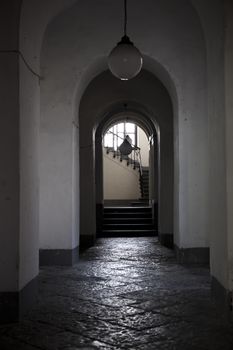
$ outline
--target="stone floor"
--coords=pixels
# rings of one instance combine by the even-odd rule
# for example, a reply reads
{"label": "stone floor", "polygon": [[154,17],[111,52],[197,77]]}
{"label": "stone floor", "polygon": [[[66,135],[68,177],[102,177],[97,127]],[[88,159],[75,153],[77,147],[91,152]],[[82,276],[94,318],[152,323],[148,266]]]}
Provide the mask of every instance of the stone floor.
{"label": "stone floor", "polygon": [[95,246],[81,255],[79,264],[72,268],[42,268],[39,278],[39,285],[40,291],[37,305],[30,312],[21,323],[0,327],[0,350],[31,350],[35,349],[50,350],[61,349],[65,350],[86,349],[115,350],[119,349],[150,350],[170,349],[189,350],[199,349],[224,350],[233,349],[233,327],[229,324],[218,314],[210,295],[210,281],[208,268],[202,267],[186,267],[177,264],[172,251],[160,246],[155,238],[117,238],[113,239],[100,239]]}

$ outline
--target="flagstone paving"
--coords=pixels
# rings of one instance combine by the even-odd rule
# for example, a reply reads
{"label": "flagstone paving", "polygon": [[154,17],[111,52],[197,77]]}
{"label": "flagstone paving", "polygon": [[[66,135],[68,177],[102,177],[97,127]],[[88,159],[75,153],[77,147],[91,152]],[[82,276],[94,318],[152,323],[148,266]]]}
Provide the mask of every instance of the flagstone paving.
{"label": "flagstone paving", "polygon": [[185,266],[177,264],[173,251],[161,246],[156,238],[113,238],[99,239],[95,246],[81,254],[79,263],[73,267],[48,267],[41,269],[39,277],[39,294],[37,303],[19,324],[4,325],[0,327],[0,350],[33,350],[37,349],[46,350],[75,350],[79,349],[88,350],[94,349],[111,350],[127,349],[138,350],[233,350],[233,326],[219,313],[211,296],[209,271],[207,267],[201,266]]}

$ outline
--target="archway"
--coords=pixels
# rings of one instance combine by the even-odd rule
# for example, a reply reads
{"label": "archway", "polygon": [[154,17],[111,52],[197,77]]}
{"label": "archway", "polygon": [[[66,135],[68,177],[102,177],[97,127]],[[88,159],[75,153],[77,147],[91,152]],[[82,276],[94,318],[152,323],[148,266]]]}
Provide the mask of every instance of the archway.
{"label": "archway", "polygon": [[[168,244],[172,241],[173,231],[173,143],[173,112],[172,103],[169,94],[161,82],[149,72],[143,71],[140,76],[125,84],[115,79],[109,72],[105,71],[94,79],[89,85],[83,96],[80,105],[80,166],[81,170],[80,174],[81,204],[81,243],[85,245],[92,244],[95,238],[96,228],[96,219],[95,208],[97,205],[97,214],[101,213],[103,204],[102,181],[102,162],[99,156],[102,149],[102,133],[106,126],[119,119],[124,112],[125,104],[127,104],[127,110],[134,116],[134,120],[144,127],[152,137],[156,144],[158,152],[153,154],[153,164],[159,161],[160,167],[159,176],[152,175],[152,178],[158,177],[159,181],[159,235],[163,243]],[[155,213],[157,204],[153,194],[152,203]],[[111,97],[107,91],[111,91]],[[97,183],[97,192],[95,185]],[[88,237],[87,232],[90,232]]]}
{"label": "archway", "polygon": [[[139,106],[129,103],[123,102],[111,107],[104,117],[97,129],[95,135],[95,156],[96,200],[96,233],[102,235],[103,207],[106,203],[104,195],[104,168],[111,172],[111,168],[109,169],[113,163],[106,160],[108,157],[104,156],[104,149],[103,140],[105,132],[112,125],[121,125],[126,122],[131,126],[136,127],[138,131],[145,135],[145,139],[147,143],[147,148],[144,144],[147,159],[143,160],[148,167],[143,167],[142,157],[140,152],[143,150],[140,144],[131,159],[132,163],[132,170],[128,170],[129,163],[127,161],[125,167],[121,165],[122,159],[115,161],[115,170],[116,174],[112,173],[110,175],[112,186],[115,186],[118,182],[118,190],[111,190],[117,196],[118,200],[113,197],[108,202],[108,206],[131,206],[131,210],[134,211],[133,206],[139,206],[143,216],[144,207],[148,206],[152,207],[152,218],[153,226],[147,225],[153,232],[153,234],[158,234],[158,200],[159,160],[158,152],[159,148],[157,133],[159,127],[153,123],[150,119],[136,111],[139,111]],[[143,193],[142,186],[143,181],[147,182],[148,190],[148,197]],[[150,234],[150,230],[145,229],[144,234]],[[136,229],[138,229],[135,220],[127,220],[135,223]],[[122,138],[116,141],[122,143]],[[129,234],[135,234],[132,230]],[[144,232],[138,232],[141,236]],[[123,194],[124,200],[121,199]],[[107,168],[105,164],[109,164]],[[124,180],[128,178],[128,182]],[[136,147],[138,146],[136,141]],[[130,232],[130,226],[128,228]]]}
{"label": "archway", "polygon": [[[60,204],[52,213],[46,190],[40,196],[41,208],[48,208],[40,218],[41,230],[46,239],[45,244],[41,240],[41,248],[72,248],[79,243],[77,238],[79,231],[78,218],[79,198],[78,178],[80,161],[78,157],[79,149],[81,158],[85,156],[93,146],[93,136],[100,120],[111,103],[116,103],[125,98],[125,94],[119,95],[115,102],[109,90],[106,94],[110,100],[102,106],[93,103],[84,119],[80,113],[83,99],[95,78],[107,69],[106,58],[112,45],[113,38],[105,36],[100,45],[96,45],[102,35],[103,26],[98,23],[104,10],[108,13],[106,27],[111,25],[113,36],[118,34],[118,23],[115,14],[121,6],[117,3],[109,3],[107,8],[102,1],[89,13],[89,2],[82,3],[76,2],[74,6],[55,18],[47,28],[43,44],[41,59],[42,73],[46,76],[41,83],[41,124],[43,128],[43,136],[40,149],[41,163],[46,159],[44,170],[40,175],[41,188],[49,187],[50,199]],[[174,181],[176,185],[174,189],[174,222],[175,244],[178,248],[202,248],[207,249],[208,241],[206,226],[207,222],[206,189],[208,164],[207,153],[207,134],[208,121],[206,117],[206,59],[205,42],[199,18],[190,3],[182,0],[182,6],[170,1],[160,1],[155,5],[153,1],[149,1],[150,7],[155,10],[146,15],[149,26],[139,32],[136,17],[132,18],[131,27],[140,42],[140,48],[144,55],[144,68],[150,73],[149,84],[153,75],[158,77],[169,93],[172,101],[172,110],[174,117]],[[87,206],[85,233],[81,224],[80,232],[92,237],[96,227],[89,220],[89,212],[95,211],[95,196],[94,185],[91,180],[84,192],[81,185],[81,214]],[[152,116],[149,98],[152,101],[153,88],[142,103]],[[93,26],[88,39],[90,45],[86,45],[87,23],[85,17],[86,13]],[[134,4],[135,15],[140,15],[144,8],[138,0]],[[85,166],[86,174],[93,168],[94,154]],[[79,122],[89,129],[88,135],[83,136]],[[60,158],[65,158],[66,165],[60,170]],[[55,240],[48,232],[56,232],[59,240]],[[84,30],[83,35],[78,36],[80,25]],[[131,95],[128,100],[135,103],[135,96]],[[89,198],[85,198],[85,191],[92,193]],[[170,232],[167,228],[163,226],[163,232]],[[150,33],[157,33],[152,39]],[[85,175],[81,167],[81,177]],[[55,178],[53,174],[57,166],[59,171],[55,171]],[[95,123],[91,117],[96,116]],[[103,97],[97,94],[100,101]],[[101,16],[96,16],[97,11]],[[182,16],[185,10],[186,16]],[[166,20],[167,26],[163,26]],[[56,246],[60,240],[60,246]],[[198,148],[196,143],[199,139]]]}
{"label": "archway", "polygon": [[131,201],[136,201],[140,200],[141,205],[149,200],[149,193],[146,189],[148,187],[145,180],[145,187],[140,186],[140,181],[143,186],[143,169],[144,169],[144,176],[147,170],[149,170],[149,139],[148,135],[135,121],[127,112],[120,119],[115,121],[106,129],[102,133],[103,175],[103,196],[104,204],[114,205],[114,204],[122,206],[129,203]]}

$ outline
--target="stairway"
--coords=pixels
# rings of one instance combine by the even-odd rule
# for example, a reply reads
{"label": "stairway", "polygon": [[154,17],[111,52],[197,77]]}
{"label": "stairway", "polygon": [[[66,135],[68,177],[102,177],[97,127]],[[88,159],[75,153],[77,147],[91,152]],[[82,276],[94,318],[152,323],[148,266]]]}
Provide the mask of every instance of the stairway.
{"label": "stairway", "polygon": [[142,170],[142,175],[140,179],[141,198],[143,200],[148,200],[149,198],[149,168],[145,167],[143,167]]}
{"label": "stairway", "polygon": [[156,234],[152,219],[152,208],[148,206],[131,206],[127,207],[104,207],[104,213],[101,237],[130,237],[151,236],[155,236]]}
{"label": "stairway", "polygon": [[133,155],[131,155],[131,157],[127,155],[122,155],[120,151],[105,147],[106,151],[106,154],[112,156],[112,158],[117,159],[121,162],[126,162],[124,163],[128,166],[131,166],[133,169],[138,171],[140,166],[139,162],[138,160],[133,158]]}

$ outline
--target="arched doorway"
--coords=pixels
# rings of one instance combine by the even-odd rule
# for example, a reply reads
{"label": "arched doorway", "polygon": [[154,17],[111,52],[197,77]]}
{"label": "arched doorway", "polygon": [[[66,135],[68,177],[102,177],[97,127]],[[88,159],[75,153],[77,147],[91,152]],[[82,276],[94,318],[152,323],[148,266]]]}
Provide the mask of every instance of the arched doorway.
{"label": "arched doorway", "polygon": [[149,138],[142,128],[140,128],[138,124],[126,114],[125,116],[122,116],[122,120],[115,122],[102,134],[103,162],[103,197],[105,205],[108,204],[116,204],[122,206],[130,201],[135,201],[140,200],[142,204],[149,200],[149,192],[146,187],[150,188],[149,187],[149,181],[146,186],[146,182],[141,181],[144,186],[140,186],[140,181],[143,180],[143,171],[149,171]]}
{"label": "arched doorway", "polygon": [[[182,6],[168,1],[161,1],[155,5],[153,1],[149,1],[152,11],[146,14],[146,21],[150,21],[151,25],[138,32],[138,21],[132,18],[132,29],[141,43],[140,48],[144,57],[144,72],[148,71],[147,78],[143,78],[147,83],[147,96],[139,96],[142,86],[134,86],[135,80],[111,90],[99,84],[99,91],[95,90],[93,82],[107,69],[107,57],[113,41],[114,34],[103,38],[100,45],[96,45],[102,35],[102,28],[95,20],[100,19],[103,13],[108,13],[106,27],[112,27],[116,35],[118,31],[118,21],[115,15],[121,5],[109,2],[108,6],[102,2],[95,6],[93,12],[89,13],[89,2],[76,2],[74,6],[55,18],[47,28],[43,44],[41,59],[42,73],[46,76],[41,83],[41,124],[43,128],[43,137],[40,150],[41,162],[45,167],[44,173],[40,173],[40,185],[46,189],[40,194],[40,208],[46,208],[40,218],[40,227],[46,240],[41,242],[42,249],[48,247],[52,250],[57,248],[70,250],[78,246],[79,226],[79,190],[78,181],[79,167],[81,178],[80,199],[81,223],[80,230],[81,236],[92,237],[96,231],[95,217],[95,182],[88,174],[93,172],[94,153],[93,137],[102,117],[111,105],[125,99],[134,102],[138,102],[148,109],[148,115],[160,116],[160,144],[163,149],[170,145],[163,144],[162,127],[169,108],[174,116],[174,232],[176,246],[183,249],[200,247],[205,249],[208,245],[206,191],[207,170],[208,166],[207,151],[208,143],[206,135],[208,125],[206,103],[206,58],[205,41],[199,18],[189,2],[182,0]],[[169,93],[170,97],[167,107],[158,114],[154,99],[156,89],[152,85],[152,77],[157,77]],[[86,29],[91,20],[95,29],[91,31],[91,38],[85,36],[87,32],[77,35],[81,26]],[[144,15],[144,8],[139,0],[134,3],[135,14]],[[92,91],[94,95],[88,108],[84,111],[84,99]],[[161,231],[165,234],[171,232],[168,226],[170,219],[161,223]],[[173,200],[161,203],[161,207],[171,213],[168,206],[173,205]],[[60,204],[53,212],[49,200]],[[161,107],[162,100],[158,97],[156,103]],[[168,157],[162,157],[164,167]],[[155,40],[151,40],[151,33],[155,33]],[[131,93],[125,94],[126,89],[131,89]],[[167,182],[165,177],[161,177],[161,181]],[[86,177],[84,185],[81,177]],[[164,26],[165,19],[169,27]],[[92,157],[88,156],[91,148]],[[49,161],[43,164],[44,158]],[[61,157],[65,163],[61,164]],[[96,16],[97,11],[101,16]]]}
{"label": "arched doorway", "polygon": [[[95,136],[95,160],[96,192],[96,231],[97,235],[104,235],[103,218],[103,208],[105,205],[107,211],[120,211],[118,220],[116,219],[107,218],[107,224],[110,221],[115,229],[112,234],[121,235],[158,235],[158,176],[159,164],[157,134],[155,126],[138,113],[132,109],[133,104],[122,103],[117,106],[111,107],[113,108],[104,118],[97,129]],[[125,140],[118,135],[125,136],[127,132],[132,138],[133,150],[131,156],[123,156],[117,148]],[[104,136],[107,130],[117,131],[119,127],[119,135],[110,131],[110,144],[107,144]],[[152,209],[151,222],[149,211],[150,207]],[[105,182],[107,176],[107,185]],[[111,125],[115,126],[110,129]],[[137,215],[137,219],[133,217]]]}
{"label": "arched doorway", "polygon": [[[92,81],[84,94],[80,104],[80,154],[81,170],[80,175],[81,187],[81,243],[88,245],[94,242],[96,231],[96,214],[101,216],[101,211],[103,206],[102,165],[101,155],[102,153],[102,135],[105,128],[118,119],[122,118],[126,103],[128,112],[132,115],[135,121],[145,129],[152,138],[152,144],[156,146],[156,152],[151,148],[151,158],[153,162],[151,177],[153,185],[157,182],[158,186],[154,186],[151,200],[154,214],[157,210],[157,201],[154,194],[157,188],[159,188],[156,195],[159,203],[158,217],[159,235],[161,240],[164,244],[171,245],[173,233],[173,129],[173,111],[171,99],[166,89],[157,78],[147,71],[143,71],[141,75],[133,81],[124,85],[113,77],[109,72],[104,72]],[[110,85],[112,97],[108,96],[108,92]],[[91,233],[88,238],[87,232]],[[100,96],[97,91],[101,91]],[[94,213],[92,217],[89,214]],[[141,93],[143,88],[144,94]]]}

